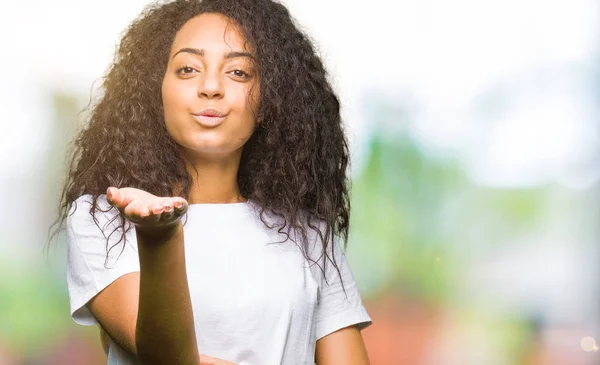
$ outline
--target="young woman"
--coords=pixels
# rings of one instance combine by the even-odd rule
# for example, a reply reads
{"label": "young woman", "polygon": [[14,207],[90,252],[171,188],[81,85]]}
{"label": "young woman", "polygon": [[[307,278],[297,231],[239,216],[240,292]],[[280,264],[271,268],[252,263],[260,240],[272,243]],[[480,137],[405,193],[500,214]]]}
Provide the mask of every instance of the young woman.
{"label": "young woman", "polygon": [[340,119],[339,102],[327,80],[326,73],[310,42],[295,26],[285,6],[269,0],[180,0],[149,6],[123,36],[114,62],[104,80],[102,96],[90,107],[89,122],[75,140],[73,157],[61,205],[61,218],[66,220],[68,250],[67,277],[73,320],[84,325],[99,324],[105,340],[109,364],[238,364],[242,365],[309,364],[369,364],[360,331],[371,323],[341,248],[348,236],[349,206],[347,178],[348,150]]}

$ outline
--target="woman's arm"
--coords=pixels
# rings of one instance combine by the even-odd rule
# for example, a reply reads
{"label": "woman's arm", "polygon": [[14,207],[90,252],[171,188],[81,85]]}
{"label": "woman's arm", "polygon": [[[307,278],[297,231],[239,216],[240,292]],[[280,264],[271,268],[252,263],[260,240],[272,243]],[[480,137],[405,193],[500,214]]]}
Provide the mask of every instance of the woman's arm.
{"label": "woman's arm", "polygon": [[167,364],[198,365],[199,359],[191,303],[187,279],[185,260],[182,223],[178,223],[172,230],[150,235],[138,231],[137,235],[140,271],[139,303],[135,334],[136,353],[142,362],[149,365],[158,364]]}
{"label": "woman's arm", "polygon": [[[115,342],[146,365],[163,364],[202,364],[201,360],[218,360],[207,357],[203,357],[198,354],[191,303],[187,281],[182,224],[179,219],[186,209],[174,209],[175,203],[163,198],[158,198],[141,190],[125,188],[106,192],[107,196],[123,215],[135,223],[140,265],[140,272],[127,274],[116,280],[93,298],[88,304],[88,308],[103,328]],[[160,207],[165,202],[167,207]]]}
{"label": "woman's arm", "polygon": [[193,318],[185,268],[185,259],[183,243],[183,231],[180,223],[167,235],[146,236],[138,234],[138,251],[140,259],[140,272],[128,274],[118,279],[93,298],[88,304],[90,311],[109,335],[124,349],[145,364],[185,364],[196,365],[200,363],[195,334]]}
{"label": "woman's arm", "polygon": [[[118,279],[90,301],[88,308],[96,308],[91,312],[103,312],[110,313],[109,319],[100,321],[103,323],[108,322],[113,328],[111,332],[111,337],[100,325],[100,333],[101,343],[106,354],[108,355],[110,337],[122,348],[131,354],[135,355],[135,311],[137,311],[137,304],[139,288],[139,273],[131,273]],[[200,365],[237,365],[228,361],[200,354]],[[132,329],[128,331],[123,329],[128,327]],[[107,308],[101,309],[105,304]],[[130,306],[131,303],[135,303],[135,305]],[[116,311],[115,308],[121,308]]]}
{"label": "woman's arm", "polygon": [[350,326],[332,333],[319,339],[316,344],[316,352],[315,361],[317,365],[334,365],[338,364],[355,365],[369,365],[369,361],[366,349],[360,331],[357,326]]}

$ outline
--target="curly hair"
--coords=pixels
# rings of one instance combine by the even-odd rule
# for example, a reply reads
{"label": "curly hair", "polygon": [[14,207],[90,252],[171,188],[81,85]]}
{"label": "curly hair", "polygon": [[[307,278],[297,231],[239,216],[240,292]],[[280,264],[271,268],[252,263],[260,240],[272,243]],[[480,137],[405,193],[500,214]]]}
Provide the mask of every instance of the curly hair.
{"label": "curly hair", "polygon": [[[73,142],[67,175],[59,207],[59,220],[62,226],[74,201],[85,193],[94,196],[90,212],[95,218],[98,197],[110,186],[139,188],[157,196],[180,196],[188,199],[192,180],[181,154],[166,129],[161,94],[162,79],[166,70],[170,48],[178,31],[188,20],[202,13],[220,13],[237,23],[249,45],[255,50],[260,81],[260,101],[256,117],[257,127],[243,149],[238,175],[240,193],[258,205],[262,222],[271,228],[265,219],[265,212],[283,218],[276,228],[290,238],[290,229],[303,237],[302,254],[308,259],[306,243],[307,229],[315,230],[323,250],[320,259],[331,262],[340,274],[334,255],[326,253],[334,248],[334,236],[340,236],[346,248],[348,237],[350,206],[347,173],[349,158],[348,144],[343,131],[338,99],[327,79],[327,74],[309,39],[296,26],[286,7],[270,0],[179,0],[149,5],[124,33],[113,62],[104,78],[101,96],[89,106],[86,123]],[[123,216],[119,221],[123,240],[129,226]]]}

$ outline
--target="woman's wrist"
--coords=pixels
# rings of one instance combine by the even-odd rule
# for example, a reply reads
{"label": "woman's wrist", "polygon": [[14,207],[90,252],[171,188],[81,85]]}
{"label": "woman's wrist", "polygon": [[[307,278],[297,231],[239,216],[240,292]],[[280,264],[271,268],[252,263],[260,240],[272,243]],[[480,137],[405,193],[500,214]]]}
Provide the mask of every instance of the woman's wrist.
{"label": "woman's wrist", "polygon": [[177,235],[183,233],[183,225],[180,219],[167,226],[155,227],[150,227],[136,226],[136,236],[139,244],[146,245],[153,245],[166,243],[171,240]]}

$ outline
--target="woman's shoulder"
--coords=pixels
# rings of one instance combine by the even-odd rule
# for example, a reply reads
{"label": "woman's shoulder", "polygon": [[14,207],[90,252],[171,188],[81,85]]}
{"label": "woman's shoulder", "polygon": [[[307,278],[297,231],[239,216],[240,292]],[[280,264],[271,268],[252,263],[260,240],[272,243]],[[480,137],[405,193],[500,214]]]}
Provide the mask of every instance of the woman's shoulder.
{"label": "woman's shoulder", "polygon": [[71,203],[70,212],[68,213],[73,214],[80,210],[80,208],[87,209],[89,210],[95,203],[97,208],[95,209],[108,210],[112,207],[108,202],[105,194],[100,194],[95,199],[93,194],[83,194],[76,199]]}
{"label": "woman's shoulder", "polygon": [[118,221],[117,216],[119,215],[119,211],[108,203],[107,199],[105,194],[101,194],[95,197],[91,194],[85,194],[80,196],[72,202],[66,219],[67,227],[95,225],[104,228],[108,225]]}

